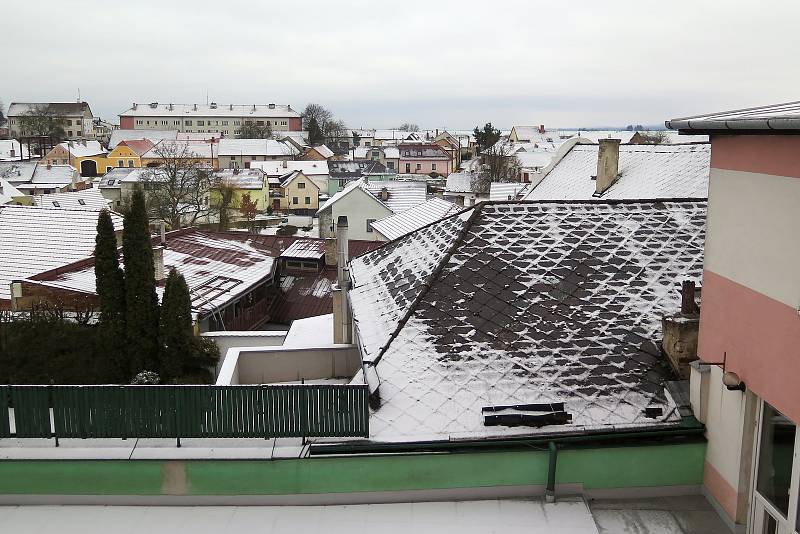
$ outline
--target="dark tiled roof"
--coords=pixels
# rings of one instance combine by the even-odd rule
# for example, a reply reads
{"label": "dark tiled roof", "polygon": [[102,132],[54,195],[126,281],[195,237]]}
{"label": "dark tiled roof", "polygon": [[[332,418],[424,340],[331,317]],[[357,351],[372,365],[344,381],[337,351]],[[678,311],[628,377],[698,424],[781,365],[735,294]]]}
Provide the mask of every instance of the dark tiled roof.
{"label": "dark tiled roof", "polygon": [[280,294],[270,312],[270,322],[282,324],[289,324],[295,320],[332,313],[333,308],[331,292],[331,287],[335,283],[337,275],[337,269],[329,267],[317,274],[301,275],[290,274],[281,276],[280,285]]}
{"label": "dark tiled roof", "polygon": [[[351,303],[364,360],[376,361],[376,375],[367,374],[371,389],[377,385],[381,406],[371,414],[371,435],[378,440],[462,437],[538,432],[533,428],[484,427],[480,408],[487,406],[564,401],[573,423],[538,431],[563,432],[674,424],[678,417],[662,385],[671,375],[660,353],[661,317],[680,308],[679,284],[684,279],[700,280],[702,272],[706,203],[698,201],[616,203],[486,203],[413,232],[353,261]],[[663,407],[663,415],[655,419],[645,418],[644,407]]]}

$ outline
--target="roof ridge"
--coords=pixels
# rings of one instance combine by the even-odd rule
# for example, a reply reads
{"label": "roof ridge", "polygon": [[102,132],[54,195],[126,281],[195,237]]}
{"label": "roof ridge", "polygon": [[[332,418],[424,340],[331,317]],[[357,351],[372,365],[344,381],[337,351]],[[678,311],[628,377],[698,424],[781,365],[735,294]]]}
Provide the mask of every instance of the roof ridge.
{"label": "roof ridge", "polygon": [[468,218],[451,245],[439,261],[433,271],[421,285],[422,289],[415,297],[404,314],[400,319],[386,342],[380,349],[379,353],[371,363],[373,367],[377,366],[394,339],[398,336],[400,332],[417,308],[422,299],[425,297],[432,286],[434,281],[438,279],[442,271],[452,257],[456,250],[460,247],[478,215],[483,212],[483,203],[479,203],[472,207],[474,211]]}

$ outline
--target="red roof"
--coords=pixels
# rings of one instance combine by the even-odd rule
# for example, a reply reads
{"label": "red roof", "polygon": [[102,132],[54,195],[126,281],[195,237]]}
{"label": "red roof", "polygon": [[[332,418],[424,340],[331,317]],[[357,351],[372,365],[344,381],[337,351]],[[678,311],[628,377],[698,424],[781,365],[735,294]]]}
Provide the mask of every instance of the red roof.
{"label": "red roof", "polygon": [[125,145],[138,155],[140,156],[155,146],[149,139],[138,139],[136,140],[125,140],[119,143],[119,145]]}

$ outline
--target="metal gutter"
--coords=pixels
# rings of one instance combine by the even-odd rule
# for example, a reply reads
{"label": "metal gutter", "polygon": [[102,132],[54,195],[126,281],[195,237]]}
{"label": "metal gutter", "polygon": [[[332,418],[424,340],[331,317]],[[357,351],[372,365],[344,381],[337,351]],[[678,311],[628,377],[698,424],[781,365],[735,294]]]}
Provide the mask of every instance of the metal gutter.
{"label": "metal gutter", "polygon": [[622,430],[614,432],[591,432],[581,434],[497,439],[481,439],[458,441],[453,440],[380,443],[364,441],[329,444],[310,444],[309,456],[396,454],[415,454],[457,452],[476,452],[486,450],[507,450],[512,449],[549,448],[551,443],[559,448],[595,446],[600,447],[615,445],[634,445],[649,442],[659,442],[667,439],[684,440],[692,440],[702,438],[705,432],[705,426],[691,416],[684,417],[681,423],[672,427],[653,430]]}

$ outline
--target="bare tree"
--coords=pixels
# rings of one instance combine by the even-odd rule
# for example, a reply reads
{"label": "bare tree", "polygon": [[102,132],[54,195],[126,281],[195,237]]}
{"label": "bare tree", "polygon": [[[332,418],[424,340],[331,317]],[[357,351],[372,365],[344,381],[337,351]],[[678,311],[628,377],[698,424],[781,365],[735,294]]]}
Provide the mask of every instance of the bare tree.
{"label": "bare tree", "polygon": [[268,139],[272,138],[273,132],[272,128],[268,121],[264,124],[260,125],[253,121],[246,121],[241,127],[239,131],[238,138],[243,139]]}
{"label": "bare tree", "polygon": [[349,132],[343,120],[330,120],[322,126],[324,138],[327,142],[334,146],[338,145],[339,140],[343,138],[349,137]]}
{"label": "bare tree", "polygon": [[302,111],[303,126],[305,130],[308,130],[308,124],[313,118],[322,130],[323,136],[325,133],[325,125],[329,122],[335,120],[332,112],[321,105],[313,103],[308,103],[303,112]]}
{"label": "bare tree", "polygon": [[398,130],[408,132],[418,132],[420,129],[418,125],[414,123],[410,123],[406,122],[396,128]]}
{"label": "bare tree", "polygon": [[669,139],[669,135],[666,131],[660,130],[662,131],[642,131],[638,132],[638,139],[639,144],[643,144],[656,145],[663,144],[667,143]]}
{"label": "bare tree", "polygon": [[57,141],[63,140],[66,136],[65,127],[66,121],[63,117],[59,116],[57,112],[52,106],[44,104],[34,106],[25,112],[19,117],[20,131],[23,136],[36,136],[49,137],[53,138]]}
{"label": "bare tree", "polygon": [[218,180],[211,171],[200,163],[201,156],[192,151],[189,143],[162,141],[153,149],[160,161],[160,166],[149,168],[143,172],[141,180],[145,193],[150,217],[168,224],[174,230],[185,224],[192,226],[199,220],[207,219],[219,211],[210,201],[210,194],[218,185]]}
{"label": "bare tree", "polygon": [[488,194],[491,182],[515,182],[519,180],[520,168],[520,164],[516,154],[511,152],[507,144],[498,142],[483,152],[483,159],[484,163],[478,171],[472,173],[471,186],[473,192],[481,194]]}
{"label": "bare tree", "polygon": [[222,231],[230,229],[231,216],[230,210],[238,208],[235,198],[236,187],[233,183],[227,180],[219,180],[213,185],[212,192],[213,203],[215,211],[219,214],[219,220],[218,229]]}

